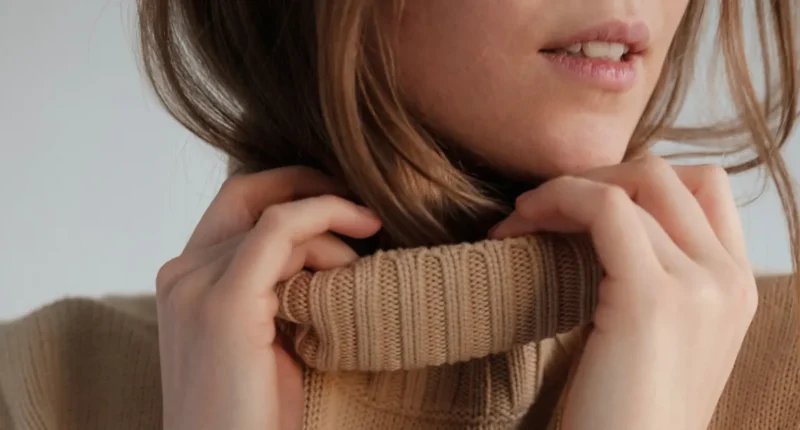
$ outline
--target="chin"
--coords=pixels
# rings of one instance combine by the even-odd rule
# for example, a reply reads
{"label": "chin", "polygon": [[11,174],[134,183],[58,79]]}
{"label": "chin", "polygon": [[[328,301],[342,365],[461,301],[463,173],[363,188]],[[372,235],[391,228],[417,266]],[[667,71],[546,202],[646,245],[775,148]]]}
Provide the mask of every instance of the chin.
{"label": "chin", "polygon": [[598,168],[618,164],[623,161],[633,129],[631,126],[623,127],[617,124],[607,122],[577,123],[574,115],[570,121],[552,122],[546,127],[538,127],[537,136],[525,142],[517,142],[517,150],[504,156],[506,167],[519,178],[543,178],[548,179],[564,175],[574,175]]}
{"label": "chin", "polygon": [[622,160],[624,153],[620,155],[610,153],[602,150],[594,151],[579,150],[568,157],[564,157],[554,160],[549,172],[542,176],[549,178],[566,175],[574,175],[589,171],[597,168],[619,164]]}

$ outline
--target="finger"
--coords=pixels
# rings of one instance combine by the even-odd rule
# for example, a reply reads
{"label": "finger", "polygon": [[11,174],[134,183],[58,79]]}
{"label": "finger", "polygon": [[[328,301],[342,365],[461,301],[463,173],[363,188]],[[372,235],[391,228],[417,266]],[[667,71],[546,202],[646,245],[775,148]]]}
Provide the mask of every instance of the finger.
{"label": "finger", "polygon": [[343,241],[331,234],[327,233],[312,238],[293,249],[289,262],[285,267],[280,277],[280,280],[286,280],[305,267],[314,270],[327,270],[347,266],[359,258],[358,254]]}
{"label": "finger", "polygon": [[181,282],[185,282],[185,286],[201,291],[204,287],[209,288],[217,284],[227,270],[235,255],[235,249],[232,249],[227,252],[220,254],[205,264],[196,268],[188,273],[183,277]]}
{"label": "finger", "polygon": [[[543,227],[566,227],[565,219],[572,223],[568,231],[589,231],[599,258],[608,275],[620,278],[628,278],[635,275],[630,267],[638,267],[645,271],[649,270],[655,265],[661,266],[645,226],[641,221],[635,205],[624,191],[619,188],[577,177],[562,177],[548,182],[536,189],[531,191],[518,201],[516,210],[529,224],[534,231],[540,231]],[[505,227],[501,223],[493,234],[501,236],[505,234]]]}
{"label": "finger", "polygon": [[[565,233],[580,233],[586,231],[586,227],[581,223],[570,218],[560,216],[542,221],[534,225],[518,209],[493,228],[489,235],[490,239],[502,239],[510,237],[518,237],[538,233],[543,231]],[[640,221],[644,227],[657,256],[665,268],[673,266],[677,263],[688,263],[688,259],[676,245],[652,216],[637,205],[635,208]],[[528,204],[537,204],[533,200]]]}
{"label": "finger", "polygon": [[629,194],[632,200],[653,216],[677,245],[694,259],[701,258],[714,252],[718,240],[697,200],[680,178],[674,168],[661,158],[649,156],[633,162],[594,170],[580,176],[589,179],[619,186]]}
{"label": "finger", "polygon": [[196,266],[188,270],[172,284],[158,288],[158,301],[160,305],[167,304],[178,304],[181,306],[190,306],[197,298],[201,297],[211,290],[223,276],[231,262],[235,253],[235,248],[226,252],[215,255],[202,265]]}
{"label": "finger", "polygon": [[381,228],[380,220],[370,211],[349,201],[333,196],[320,196],[273,206],[264,211],[257,224],[238,249],[235,257],[225,277],[224,283],[236,286],[244,290],[253,289],[260,291],[272,287],[280,278],[283,272],[283,268],[289,261],[294,247],[316,236],[331,231],[354,238],[364,238],[374,235]]}
{"label": "finger", "polygon": [[[511,214],[491,228],[488,233],[488,238],[494,240],[501,240],[506,238],[523,236],[541,231],[541,229],[532,225],[518,210],[514,210]],[[557,229],[557,231],[561,231],[561,229]]]}
{"label": "finger", "polygon": [[221,256],[231,254],[235,251],[244,239],[247,234],[239,234],[222,242],[209,247],[190,250],[164,264],[160,269],[156,277],[156,286],[159,294],[168,294],[177,282],[189,274],[219,259]]}
{"label": "finger", "polygon": [[749,267],[746,243],[741,221],[738,211],[728,175],[722,167],[711,165],[701,166],[675,166],[675,170],[688,189],[694,196],[719,241],[734,259],[744,267]]}
{"label": "finger", "polygon": [[249,230],[256,223],[264,209],[272,205],[312,196],[326,194],[345,195],[345,189],[331,178],[313,169],[296,166],[269,170],[253,174],[233,176],[226,181],[199,222],[185,248],[192,249],[208,246]]}

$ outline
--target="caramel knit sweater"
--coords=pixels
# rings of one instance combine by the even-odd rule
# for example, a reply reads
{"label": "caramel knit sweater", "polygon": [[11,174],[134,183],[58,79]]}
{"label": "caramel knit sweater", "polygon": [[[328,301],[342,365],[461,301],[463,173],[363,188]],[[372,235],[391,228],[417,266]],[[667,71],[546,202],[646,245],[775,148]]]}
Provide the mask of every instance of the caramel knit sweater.
{"label": "caramel knit sweater", "polygon": [[[579,331],[591,319],[600,275],[590,248],[584,240],[557,236],[538,237],[379,253],[362,259],[349,268],[312,274],[304,272],[279,287],[281,329],[294,339],[297,352],[305,363],[305,428],[360,430],[401,429],[534,429],[558,427],[554,409],[581,338]],[[96,299],[67,299],[41,309],[21,319],[0,325],[0,429],[146,429],[162,427],[156,315],[153,297]],[[710,428],[717,429],[794,429],[800,427],[800,375],[794,293],[785,277],[759,279],[760,306]]]}

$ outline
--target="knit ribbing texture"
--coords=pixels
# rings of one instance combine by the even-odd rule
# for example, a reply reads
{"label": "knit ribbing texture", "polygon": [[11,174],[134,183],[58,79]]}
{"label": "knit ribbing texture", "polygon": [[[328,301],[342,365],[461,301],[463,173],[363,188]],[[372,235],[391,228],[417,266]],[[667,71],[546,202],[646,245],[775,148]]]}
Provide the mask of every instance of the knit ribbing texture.
{"label": "knit ribbing texture", "polygon": [[[519,239],[377,253],[346,268],[315,273],[304,272],[277,287],[280,300],[280,328],[306,364],[304,372],[305,408],[305,430],[556,429],[559,421],[552,419],[565,381],[583,339],[582,334],[598,300],[601,275],[588,239],[581,236],[539,236]],[[0,326],[0,430],[83,429],[160,429],[162,416],[155,298],[147,298],[65,299]],[[744,429],[749,430],[797,429],[800,422],[800,369],[798,358],[796,305],[788,277],[759,278],[759,308],[711,425],[712,430]]]}

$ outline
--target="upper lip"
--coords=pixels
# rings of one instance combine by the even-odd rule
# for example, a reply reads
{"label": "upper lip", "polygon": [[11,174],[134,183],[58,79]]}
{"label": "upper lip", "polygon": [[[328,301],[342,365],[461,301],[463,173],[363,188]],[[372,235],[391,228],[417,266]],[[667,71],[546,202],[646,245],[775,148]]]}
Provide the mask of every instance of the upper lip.
{"label": "upper lip", "polygon": [[549,50],[560,49],[574,44],[595,41],[624,44],[628,46],[630,54],[642,54],[649,46],[650,33],[647,25],[640,21],[631,22],[619,21],[610,21],[603,24],[587,29],[575,34],[548,42],[541,50]]}

